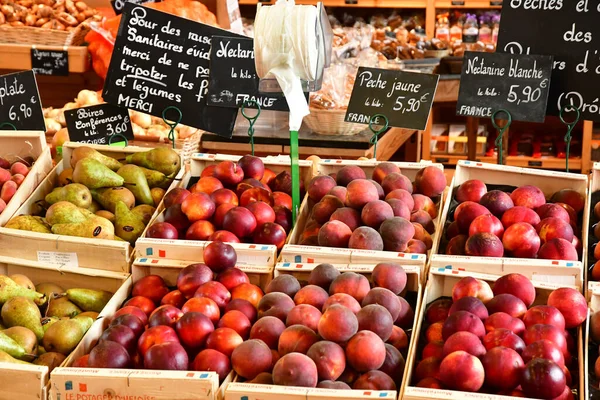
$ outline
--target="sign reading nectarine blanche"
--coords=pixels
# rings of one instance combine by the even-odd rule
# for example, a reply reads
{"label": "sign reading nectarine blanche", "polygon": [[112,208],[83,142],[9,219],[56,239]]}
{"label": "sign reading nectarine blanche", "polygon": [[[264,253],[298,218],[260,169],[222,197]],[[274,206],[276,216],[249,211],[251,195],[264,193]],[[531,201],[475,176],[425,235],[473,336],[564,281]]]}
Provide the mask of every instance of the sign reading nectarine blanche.
{"label": "sign reading nectarine blanche", "polygon": [[502,11],[498,42],[498,51],[520,54],[539,54],[554,55],[552,81],[550,90],[547,114],[556,116],[565,106],[572,105],[580,109],[582,119],[600,122],[600,58],[600,31],[598,25],[600,18],[600,0],[555,0],[549,1],[511,0],[504,2]]}
{"label": "sign reading nectarine blanche", "polygon": [[390,126],[409,129],[424,130],[427,124],[439,79],[439,75],[360,67],[358,71],[345,118],[345,122],[368,124],[374,115],[381,114],[387,117]]}
{"label": "sign reading nectarine blanche", "polygon": [[[237,113],[236,109],[209,106],[206,102],[210,71],[211,38],[216,35],[241,37],[233,33],[214,27],[127,2],[125,5],[103,91],[103,98],[110,103],[160,117],[167,107],[174,106],[180,110],[182,115],[181,123],[226,137],[231,138]],[[166,118],[174,119],[175,112],[170,111]]]}
{"label": "sign reading nectarine blanche", "polygon": [[496,111],[503,109],[510,112],[513,120],[533,122],[544,122],[546,113],[552,68],[552,56],[528,55],[520,55],[496,53],[466,52],[461,75],[459,94],[457,104],[457,115],[486,118],[491,118]]}
{"label": "sign reading nectarine blanche", "polygon": [[[0,124],[6,123],[11,124],[18,130],[29,130],[46,131],[45,123],[40,99],[36,80],[33,71],[32,70],[0,76]],[[6,130],[11,128],[4,126],[0,130]]]}
{"label": "sign reading nectarine blanche", "polygon": [[[129,140],[134,140],[133,130],[131,124],[129,114],[126,108],[121,107],[110,104],[100,104],[94,106],[78,108],[65,111],[65,118],[71,141],[95,144],[109,144],[112,136],[117,135],[121,135],[125,137]],[[121,142],[122,138],[118,137],[113,141]]]}

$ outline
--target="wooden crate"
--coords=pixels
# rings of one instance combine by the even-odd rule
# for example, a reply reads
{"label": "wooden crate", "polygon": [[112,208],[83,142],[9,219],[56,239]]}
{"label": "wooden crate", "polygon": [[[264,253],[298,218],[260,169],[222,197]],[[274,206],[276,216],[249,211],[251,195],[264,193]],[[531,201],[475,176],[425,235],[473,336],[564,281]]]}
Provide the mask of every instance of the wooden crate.
{"label": "wooden crate", "polygon": [[[84,238],[32,232],[5,228],[1,227],[0,232],[0,254],[12,257],[38,261],[62,263],[67,259],[69,264],[85,268],[91,268],[125,272],[129,272],[133,254],[133,249],[129,243],[121,241]],[[65,169],[70,168],[70,160],[73,149],[83,146],[89,146],[106,155],[121,158],[132,153],[147,151],[149,149],[137,147],[127,147],[123,148],[67,142],[63,146],[63,159],[38,186],[30,197],[17,211],[15,215],[27,214],[34,215],[40,212],[37,202],[41,200],[56,187],[60,173]],[[159,215],[163,208],[162,201],[158,206],[153,218]],[[182,169],[177,176],[179,180],[183,175]],[[171,187],[177,186],[180,182],[174,181]]]}
{"label": "wooden crate", "polygon": [[[0,275],[24,274],[29,277],[35,285],[45,282],[55,283],[66,289],[77,287],[100,290],[106,290],[116,293],[129,276],[128,274],[108,271],[81,269],[70,267],[64,267],[60,268],[36,262],[26,261],[0,256]],[[0,399],[40,400],[46,400],[49,388],[49,367],[33,365],[20,365],[8,363],[0,363],[0,382]],[[121,304],[117,296],[110,300],[105,309],[101,312],[100,316],[107,315],[107,311]],[[62,365],[66,365],[67,359]]]}
{"label": "wooden crate", "polygon": [[[205,241],[153,239],[141,238],[136,242],[136,257],[144,257],[183,261],[201,261],[203,249],[209,242]],[[273,245],[249,244],[233,244],[237,252],[239,264],[244,265],[273,266],[276,262],[277,247]],[[231,161],[236,162],[242,157],[228,155],[199,153],[192,156],[190,163],[191,175],[187,175],[183,178],[182,186],[187,187],[191,180],[199,177],[202,171],[208,166],[217,164],[222,161]],[[261,158],[266,166],[277,173],[290,169],[290,158],[286,156]],[[300,178],[307,184],[313,176],[312,162],[300,159]],[[165,217],[161,214],[155,222],[162,222]]]}
{"label": "wooden crate", "polygon": [[[334,248],[315,246],[299,246],[301,234],[308,220],[311,210],[307,197],[302,204],[296,225],[290,235],[289,244],[285,245],[281,253],[279,262],[312,263],[320,263],[324,262],[335,263],[357,264],[375,262],[397,262],[403,264],[420,265],[422,269],[421,278],[425,279],[425,269],[427,256],[422,254],[413,254],[398,252]],[[356,165],[362,167],[369,179],[374,169],[380,162],[373,160],[330,160],[321,160],[317,165],[319,174],[327,175],[338,171],[343,167],[349,165]],[[443,170],[443,166],[439,164],[433,164],[429,162],[413,163],[396,162],[403,174],[413,181],[418,171],[425,167],[432,165]],[[428,254],[435,254],[441,223],[441,212],[444,202],[445,194],[443,194],[438,205],[438,215],[434,221],[437,231],[432,235],[433,246]]]}
{"label": "wooden crate", "polygon": [[32,157],[36,160],[25,179],[5,208],[0,214],[0,226],[4,225],[15,213],[47,175],[51,171],[53,166],[49,148],[46,143],[44,132],[22,131],[0,131],[0,156],[12,161],[28,156]]}
{"label": "wooden crate", "polygon": [[[419,338],[424,322],[427,305],[433,301],[443,296],[451,296],[453,286],[461,279],[465,277],[472,277],[486,281],[491,284],[506,273],[500,265],[495,267],[489,266],[485,267],[486,273],[473,272],[469,269],[463,268],[438,268],[433,266],[434,259],[423,295],[423,302],[420,307],[415,330],[415,341],[406,363],[407,377],[407,385],[404,386],[404,390],[400,395],[399,399],[410,400],[429,400],[444,399],[461,400],[467,398],[486,400],[498,400],[512,398],[484,393],[474,393],[440,389],[421,388],[414,386],[415,383],[411,381],[413,372],[417,364],[417,358]],[[561,287],[571,287],[582,291],[582,286],[573,286],[548,282],[545,278],[536,275],[536,267],[531,267],[528,263],[524,263],[518,272],[533,279],[532,282],[536,289],[537,296],[534,305],[545,304],[549,295],[552,291]],[[579,366],[579,398],[584,399],[581,388],[583,388],[584,358],[582,329],[578,329],[577,347]]]}
{"label": "wooden crate", "polygon": [[[100,398],[110,392],[113,398],[168,400],[207,400],[222,399],[225,385],[233,379],[234,373],[230,373],[219,389],[219,376],[214,372],[141,370],[133,369],[84,369],[70,367],[76,359],[90,352],[110,322],[110,318],[130,295],[134,282],[146,276],[155,274],[161,276],[169,286],[176,286],[178,274],[188,263],[172,262],[165,260],[141,258],[134,261],[132,267],[132,274],[119,289],[105,310],[106,318],[97,320],[71,355],[65,362],[64,366],[53,371],[51,393],[52,399],[73,399]],[[273,267],[238,266],[250,277],[250,282],[264,289],[273,278]]]}
{"label": "wooden crate", "polygon": [[[237,382],[237,376],[225,387],[225,400],[238,400],[242,398],[248,400],[300,400],[311,399],[318,400],[337,399],[396,399],[397,395],[402,392],[402,387],[398,387],[398,391],[343,390],[291,387],[272,385],[252,384]],[[420,276],[421,268],[417,265],[403,265],[408,277],[405,293],[412,292],[416,297],[415,316],[419,315],[419,307],[422,302],[422,280]],[[274,276],[276,277],[282,274],[289,274],[294,276],[301,282],[306,282],[310,273],[318,264],[278,263],[275,267]],[[374,263],[366,264],[334,264],[336,268],[342,272],[352,272],[359,273],[367,277],[370,282]],[[414,335],[417,321],[415,317],[412,329],[413,333],[409,342],[408,354],[410,355],[416,335]],[[407,369],[405,369],[402,386],[407,382]]]}
{"label": "wooden crate", "polygon": [[[507,185],[519,187],[526,185],[534,185],[541,189],[547,198],[559,190],[566,188],[576,190],[586,198],[586,203],[583,214],[582,233],[583,255],[581,259],[585,260],[587,256],[588,231],[589,221],[589,211],[588,180],[586,175],[507,166],[481,163],[473,161],[459,161],[456,170],[441,217],[441,223],[442,229],[437,237],[438,243],[436,247],[438,253],[441,249],[441,239],[444,233],[444,228],[449,216],[453,193],[463,182],[473,179],[478,179],[489,185]],[[499,260],[503,263],[515,263],[522,265],[529,265],[533,263],[540,266],[548,267],[556,265],[564,265],[583,270],[583,263],[579,261],[569,261],[521,259],[505,257],[498,258],[456,256],[457,258],[441,254],[433,254],[432,261],[436,260],[440,263],[449,262],[462,262],[468,264],[465,268],[481,263],[494,263]]]}
{"label": "wooden crate", "polygon": [[589,282],[588,289],[588,296],[589,300],[588,315],[585,331],[584,353],[586,357],[584,364],[584,372],[583,376],[584,382],[584,399],[590,399],[590,388],[589,375],[594,373],[589,366],[596,362],[595,361],[590,353],[591,344],[590,329],[590,318],[593,313],[600,311],[600,282]]}

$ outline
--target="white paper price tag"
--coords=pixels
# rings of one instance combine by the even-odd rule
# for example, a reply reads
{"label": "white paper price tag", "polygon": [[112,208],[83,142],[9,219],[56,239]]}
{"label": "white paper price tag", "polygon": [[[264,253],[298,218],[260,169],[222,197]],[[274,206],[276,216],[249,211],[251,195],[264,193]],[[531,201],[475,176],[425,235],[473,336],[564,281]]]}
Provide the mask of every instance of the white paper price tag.
{"label": "white paper price tag", "polygon": [[78,259],[76,253],[56,252],[37,251],[37,257],[39,262],[44,263],[57,265],[71,267],[78,267]]}

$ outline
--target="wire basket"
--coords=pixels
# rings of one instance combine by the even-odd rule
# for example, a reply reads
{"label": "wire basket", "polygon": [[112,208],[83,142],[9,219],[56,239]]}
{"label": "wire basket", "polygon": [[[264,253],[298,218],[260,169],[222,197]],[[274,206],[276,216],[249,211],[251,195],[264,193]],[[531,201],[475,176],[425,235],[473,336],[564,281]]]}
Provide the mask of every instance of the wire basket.
{"label": "wire basket", "polygon": [[351,135],[355,135],[368,128],[368,126],[360,124],[344,122],[346,110],[331,110],[310,108],[310,114],[308,114],[303,120],[307,127],[317,134],[333,136],[334,135],[346,136]]}

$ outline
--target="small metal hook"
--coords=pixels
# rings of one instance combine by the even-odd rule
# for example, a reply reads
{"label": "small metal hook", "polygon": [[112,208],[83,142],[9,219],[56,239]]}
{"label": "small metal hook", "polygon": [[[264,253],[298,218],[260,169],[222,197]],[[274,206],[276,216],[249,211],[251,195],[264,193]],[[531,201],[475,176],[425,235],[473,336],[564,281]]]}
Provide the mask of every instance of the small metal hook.
{"label": "small metal hook", "polygon": [[[503,135],[509,128],[512,123],[512,116],[509,110],[501,109],[494,112],[491,119],[492,121],[492,126],[499,131],[498,136],[495,141],[495,144],[498,149],[498,164],[501,165],[503,164]],[[506,124],[502,128],[497,124],[496,120],[502,112],[508,116]]]}
{"label": "small metal hook", "polygon": [[124,135],[120,134],[115,134],[111,136],[110,137],[108,143],[109,145],[116,146],[120,146],[120,143],[124,143],[121,141],[113,144],[113,141],[115,137],[119,137],[122,138],[125,144],[124,148],[125,147],[128,146],[128,140]]}
{"label": "small metal hook", "polygon": [[[377,148],[378,136],[389,128],[389,120],[385,115],[381,114],[377,114],[372,116],[369,122],[368,128],[372,131],[373,135],[369,142],[374,145],[373,155],[373,159],[376,159]],[[375,124],[379,125],[378,118],[382,118],[384,121],[380,129],[376,130],[373,126]]]}
{"label": "small metal hook", "polygon": [[[570,148],[572,137],[572,132],[575,127],[579,121],[581,116],[581,113],[579,108],[573,105],[565,105],[560,111],[559,116],[562,123],[568,127],[567,132],[564,138],[566,145],[566,172],[569,172],[569,166]],[[569,113],[575,111],[576,118],[571,122],[565,121],[565,113]]]}
{"label": "small metal hook", "polygon": [[[165,108],[162,113],[162,118],[165,124],[169,126],[170,130],[168,135],[168,139],[171,140],[172,144],[172,148],[175,149],[175,138],[174,131],[177,125],[181,122],[182,118],[182,112],[178,107],[174,106],[170,106],[166,108]],[[171,122],[167,119],[166,114],[168,110],[176,110],[178,114],[178,117],[176,121],[172,122]]]}
{"label": "small metal hook", "polygon": [[[248,120],[249,124],[248,133],[249,138],[250,136],[251,151],[252,156],[255,154],[254,149],[254,125],[259,116],[261,112],[261,107],[257,102],[253,100],[248,100],[250,101],[246,101],[242,104],[241,111],[243,117]],[[256,115],[252,116],[248,116],[246,113],[246,109],[251,107],[257,109]]]}
{"label": "small metal hook", "polygon": [[11,130],[17,131],[17,129],[15,125],[9,122],[2,122],[4,123],[0,123],[0,130],[5,127],[9,127],[13,129]]}

